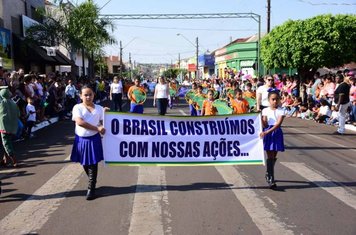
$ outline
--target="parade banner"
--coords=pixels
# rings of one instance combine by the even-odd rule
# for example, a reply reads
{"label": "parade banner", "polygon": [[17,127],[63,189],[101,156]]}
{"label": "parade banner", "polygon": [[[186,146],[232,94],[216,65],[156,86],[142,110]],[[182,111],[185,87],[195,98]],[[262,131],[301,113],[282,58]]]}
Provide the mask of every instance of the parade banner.
{"label": "parade banner", "polygon": [[104,125],[106,132],[103,138],[104,159],[106,164],[113,165],[155,165],[174,166],[205,165],[231,165],[235,164],[254,165],[264,164],[263,140],[259,136],[261,129],[261,119],[260,114],[253,114],[218,116],[190,117],[186,116],[159,116],[125,113],[105,112]]}

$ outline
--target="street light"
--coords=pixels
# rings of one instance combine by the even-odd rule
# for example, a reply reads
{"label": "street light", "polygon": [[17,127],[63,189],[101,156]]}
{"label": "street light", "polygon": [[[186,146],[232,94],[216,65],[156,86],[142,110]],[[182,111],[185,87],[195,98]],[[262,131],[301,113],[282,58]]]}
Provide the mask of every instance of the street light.
{"label": "street light", "polygon": [[196,37],[196,44],[195,44],[192,42],[182,34],[181,33],[177,33],[177,36],[181,36],[187,41],[195,47],[196,47],[196,79],[200,78],[199,77],[198,61],[199,60],[198,56],[199,58],[199,44],[198,37]]}

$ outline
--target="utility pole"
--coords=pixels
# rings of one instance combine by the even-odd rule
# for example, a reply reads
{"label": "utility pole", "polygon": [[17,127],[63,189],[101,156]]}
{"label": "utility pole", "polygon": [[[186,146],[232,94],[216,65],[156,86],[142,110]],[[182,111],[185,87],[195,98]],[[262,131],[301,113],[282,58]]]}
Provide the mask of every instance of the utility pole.
{"label": "utility pole", "polygon": [[131,57],[131,53],[129,53],[129,62],[130,66],[129,71],[130,80],[132,80],[132,68]]}
{"label": "utility pole", "polygon": [[181,68],[180,57],[180,53],[178,53],[178,65],[179,71]]}
{"label": "utility pole", "polygon": [[181,65],[180,53],[178,53],[178,62],[179,76],[180,83],[182,83],[182,79],[183,80],[182,78]]}
{"label": "utility pole", "polygon": [[270,31],[270,22],[271,6],[271,0],[267,0],[267,33],[271,32]]}
{"label": "utility pole", "polygon": [[198,37],[196,37],[196,79],[199,79],[199,63],[198,65],[199,57],[199,44]]}
{"label": "utility pole", "polygon": [[123,64],[122,57],[123,51],[122,53],[123,49],[122,46],[122,42],[120,39],[120,77],[122,77],[122,70]]}

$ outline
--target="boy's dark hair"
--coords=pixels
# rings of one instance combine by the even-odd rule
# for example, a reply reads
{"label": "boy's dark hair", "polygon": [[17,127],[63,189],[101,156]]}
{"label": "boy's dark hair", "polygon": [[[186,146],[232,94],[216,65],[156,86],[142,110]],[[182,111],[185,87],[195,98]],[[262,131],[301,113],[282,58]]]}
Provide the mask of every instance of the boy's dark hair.
{"label": "boy's dark hair", "polygon": [[235,90],[235,94],[238,93],[242,93],[242,90],[240,88],[236,88]]}

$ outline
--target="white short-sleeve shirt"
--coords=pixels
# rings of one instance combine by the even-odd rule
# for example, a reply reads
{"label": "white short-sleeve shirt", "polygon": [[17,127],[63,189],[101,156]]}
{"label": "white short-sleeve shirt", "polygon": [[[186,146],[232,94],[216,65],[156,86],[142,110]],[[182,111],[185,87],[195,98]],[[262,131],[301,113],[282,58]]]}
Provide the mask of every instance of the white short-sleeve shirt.
{"label": "white short-sleeve shirt", "polygon": [[[94,126],[98,126],[101,120],[103,120],[104,113],[104,109],[103,107],[99,105],[95,105],[94,111],[90,112],[81,102],[80,104],[76,104],[73,108],[72,114],[72,118],[73,122],[78,117],[82,118],[84,121]],[[75,134],[82,137],[87,137],[92,136],[98,133],[98,131],[89,130],[80,126],[76,124],[75,129]]]}
{"label": "white short-sleeve shirt", "polygon": [[157,99],[162,98],[168,98],[167,94],[168,92],[168,88],[169,90],[168,84],[158,84],[160,83],[157,84],[155,89],[157,90],[156,97]]}
{"label": "white short-sleeve shirt", "polygon": [[277,109],[273,110],[269,107],[262,109],[262,116],[267,116],[267,119],[268,125],[275,125],[277,122],[280,116],[286,116],[286,111],[279,107]]}
{"label": "white short-sleeve shirt", "polygon": [[110,85],[112,93],[113,94],[118,94],[123,92],[123,86],[121,81],[117,82],[119,83],[113,83]]}
{"label": "white short-sleeve shirt", "polygon": [[261,94],[261,105],[267,107],[269,106],[268,95],[268,89],[271,89],[269,88],[264,85],[259,87],[258,86],[256,93],[259,94],[257,93]]}

